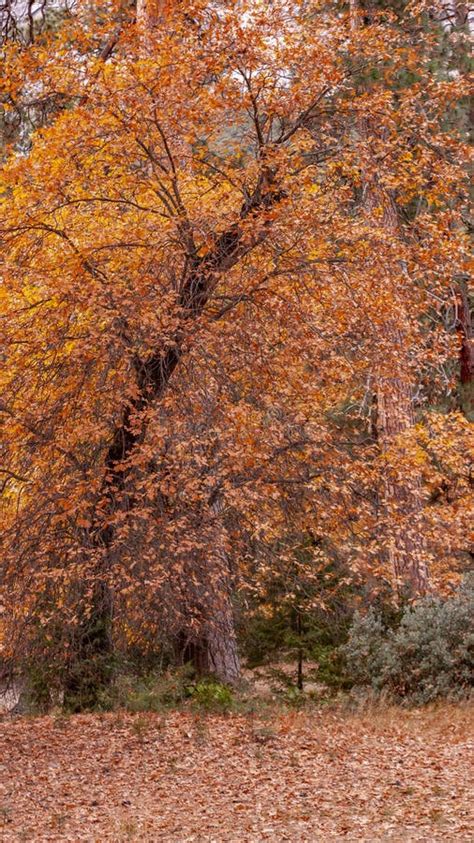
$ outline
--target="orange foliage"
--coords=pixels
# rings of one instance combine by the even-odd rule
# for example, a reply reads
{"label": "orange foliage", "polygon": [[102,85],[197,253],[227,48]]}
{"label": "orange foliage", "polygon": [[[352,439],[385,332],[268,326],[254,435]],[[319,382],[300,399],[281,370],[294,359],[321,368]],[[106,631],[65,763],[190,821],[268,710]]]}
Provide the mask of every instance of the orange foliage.
{"label": "orange foliage", "polygon": [[[346,13],[313,0],[303,6],[280,0],[269,5],[250,0],[213,6],[198,1],[176,5],[147,33],[146,46],[118,2],[102,19],[88,4],[28,48],[6,43],[2,101],[19,110],[31,95],[55,105],[33,136],[29,153],[9,148],[1,174],[1,324],[4,366],[1,376],[3,554],[5,610],[23,632],[33,616],[49,631],[58,618],[76,623],[78,587],[91,598],[98,578],[113,588],[118,629],[133,620],[142,629],[197,630],[219,590],[234,588],[251,576],[258,588],[258,567],[275,564],[287,535],[321,536],[325,551],[378,583],[391,578],[382,538],[405,513],[380,507],[383,482],[422,483],[423,507],[410,529],[424,532],[434,584],[444,584],[462,565],[469,511],[468,425],[460,415],[424,411],[452,390],[457,346],[437,318],[450,306],[452,278],[462,270],[466,239],[460,221],[465,184],[466,149],[461,136],[444,130],[445,115],[462,97],[461,80],[438,81],[427,68],[415,11],[410,36],[398,26],[393,13],[382,13],[359,33],[352,31]],[[382,447],[373,439],[371,421],[375,372],[390,377],[401,365],[416,394],[416,424]],[[371,166],[399,209],[399,237],[359,212],[364,179]],[[382,327],[389,317],[398,327],[402,347],[389,346]],[[378,132],[361,140],[354,128],[361,117]],[[320,543],[311,563],[315,577],[322,563]],[[358,96],[361,76],[376,80]]]}

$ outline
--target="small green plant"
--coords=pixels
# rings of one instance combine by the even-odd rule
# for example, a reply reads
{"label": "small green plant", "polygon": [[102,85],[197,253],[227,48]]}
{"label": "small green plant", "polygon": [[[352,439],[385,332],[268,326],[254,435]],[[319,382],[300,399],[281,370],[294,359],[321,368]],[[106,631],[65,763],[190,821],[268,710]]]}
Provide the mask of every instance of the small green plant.
{"label": "small green plant", "polygon": [[194,704],[199,707],[207,711],[211,711],[226,712],[232,709],[234,700],[232,692],[229,687],[211,679],[205,679],[200,681],[190,689],[190,695]]}
{"label": "small green plant", "polygon": [[189,698],[191,691],[192,676],[190,668],[186,667],[160,674],[152,673],[147,675],[137,676],[125,673],[118,675],[106,698],[103,699],[102,710],[113,709],[125,709],[134,713],[147,712],[161,712],[180,705]]}
{"label": "small green plant", "polygon": [[305,679],[326,685],[330,689],[336,690],[348,687],[350,684],[346,675],[344,661],[339,648],[334,646],[333,644],[317,643],[312,648],[310,652],[310,658],[318,664],[317,671],[309,673]]}
{"label": "small green plant", "polygon": [[289,687],[286,691],[284,695],[284,702],[289,706],[295,708],[300,708],[304,706],[307,699],[303,691],[294,685]]}

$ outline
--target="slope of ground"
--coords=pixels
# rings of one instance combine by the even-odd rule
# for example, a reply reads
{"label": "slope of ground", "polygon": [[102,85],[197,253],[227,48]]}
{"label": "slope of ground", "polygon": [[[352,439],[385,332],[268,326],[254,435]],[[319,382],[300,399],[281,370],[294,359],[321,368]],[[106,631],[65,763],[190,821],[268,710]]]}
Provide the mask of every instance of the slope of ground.
{"label": "slope of ground", "polygon": [[276,714],[272,720],[240,715],[218,716],[186,712],[166,714],[114,714],[5,719],[0,725],[0,839],[7,841],[163,841],[178,843],[189,841],[299,841],[357,840],[374,841],[473,841],[474,820],[470,790],[473,778],[473,712],[467,707],[447,706],[435,709],[408,712],[396,709],[349,714],[332,710]]}

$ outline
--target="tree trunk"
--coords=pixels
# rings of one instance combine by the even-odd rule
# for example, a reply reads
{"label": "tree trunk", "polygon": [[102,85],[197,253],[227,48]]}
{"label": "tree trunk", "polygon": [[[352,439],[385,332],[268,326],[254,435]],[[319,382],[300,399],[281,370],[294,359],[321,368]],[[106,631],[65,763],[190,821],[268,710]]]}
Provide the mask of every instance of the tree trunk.
{"label": "tree trunk", "polygon": [[229,594],[225,603],[218,611],[212,621],[207,638],[207,659],[209,672],[214,675],[224,684],[235,685],[240,677],[240,667],[232,606]]}
{"label": "tree trunk", "polygon": [[240,678],[240,665],[230,593],[226,600],[220,599],[220,608],[216,610],[211,620],[206,626],[206,630],[197,640],[189,639],[184,631],[179,637],[177,651],[178,662],[182,664],[190,663],[197,677],[213,676],[218,679],[221,683],[232,686],[236,684]]}
{"label": "tree trunk", "polygon": [[[459,363],[459,407],[469,421],[474,421],[474,339],[469,292],[468,287],[469,275],[457,279],[456,293],[457,303],[457,313],[456,326],[460,340]],[[440,22],[446,33],[456,33],[458,37],[452,44],[456,44],[455,63],[459,74],[468,74],[470,65],[470,40],[468,36],[474,32],[474,14],[472,6],[456,0],[441,0],[441,4],[436,4],[432,13],[434,18]],[[474,97],[471,97],[466,109],[457,109],[452,113],[458,129],[464,134],[467,141],[472,140],[474,125]],[[466,226],[468,233],[472,235],[472,225],[468,220],[470,216],[470,207],[465,208]],[[459,36],[464,32],[464,40],[459,41]],[[449,70],[447,66],[445,72],[448,77]]]}
{"label": "tree trunk", "polygon": [[[410,597],[425,594],[429,589],[429,571],[426,563],[424,539],[419,524],[419,518],[422,510],[421,483],[419,478],[414,478],[412,482],[391,478],[388,472],[384,482],[384,508],[389,526],[386,536],[387,552],[399,596]],[[376,425],[378,441],[382,450],[389,447],[396,437],[404,433],[414,424],[413,403],[410,385],[400,377],[387,378],[379,377],[377,387],[377,417]]]}
{"label": "tree trunk", "polygon": [[233,610],[231,598],[231,576],[228,553],[227,533],[223,521],[224,500],[218,495],[210,504],[210,509],[214,522],[214,538],[211,570],[215,568],[214,600],[210,603],[213,610],[209,622],[209,629],[207,637],[207,645],[209,669],[220,681],[232,685],[236,683],[240,677],[240,665],[237,648]]}
{"label": "tree trunk", "polygon": [[[429,573],[426,561],[426,549],[420,521],[423,505],[420,477],[403,480],[399,477],[390,476],[390,471],[385,478],[384,508],[388,523],[387,548],[398,596],[413,597],[425,594],[429,589]],[[399,318],[400,324],[392,319],[386,319],[381,328],[385,348],[389,349],[389,359],[382,359],[375,376],[377,410],[375,419],[377,438],[382,451],[388,450],[395,441],[415,425],[413,392],[410,376],[410,369],[402,322],[409,317],[401,312]],[[376,184],[367,184],[367,211],[369,215],[375,203],[384,208],[382,223],[390,237],[398,237],[398,222],[396,210],[390,197],[385,195]],[[387,276],[387,284],[396,284],[396,279]],[[397,273],[394,265],[391,270],[396,278]],[[399,300],[394,292],[393,300],[398,304]],[[390,367],[387,374],[386,364]]]}
{"label": "tree trunk", "polygon": [[226,531],[222,519],[223,501],[219,497],[210,504],[208,514],[212,520],[210,533],[208,557],[203,564],[197,566],[200,572],[200,581],[198,587],[198,593],[190,596],[190,600],[199,610],[201,617],[201,634],[197,639],[193,637],[188,638],[184,630],[181,636],[182,647],[181,662],[191,661],[197,675],[211,674],[224,684],[235,685],[240,677],[240,662],[238,653],[232,602],[232,581],[227,550]]}
{"label": "tree trunk", "polygon": [[[380,184],[377,175],[377,165],[370,150],[369,135],[377,132],[377,127],[369,126],[366,118],[360,117],[357,122],[358,137],[365,145],[368,162],[363,173],[363,212],[370,221],[374,231],[380,230],[388,246],[388,254],[383,255],[379,270],[387,291],[391,293],[399,315],[396,321],[389,317],[380,325],[384,351],[375,375],[377,412],[375,422],[376,435],[383,452],[414,424],[413,394],[410,379],[410,367],[403,335],[403,326],[408,318],[397,294],[397,279],[403,271],[401,263],[397,261],[393,243],[400,237],[398,214],[393,199]],[[426,561],[424,536],[417,522],[422,509],[421,480],[417,477],[411,484],[400,479],[387,477],[384,492],[384,511],[390,527],[386,536],[387,550],[398,594],[413,597],[429,591],[429,574]],[[354,32],[360,30],[360,12],[358,0],[351,0],[351,27]]]}
{"label": "tree trunk", "polygon": [[460,338],[460,354],[459,358],[460,368],[459,402],[460,408],[469,421],[474,422],[474,338],[468,291],[466,281],[459,281],[457,291],[457,328]]}

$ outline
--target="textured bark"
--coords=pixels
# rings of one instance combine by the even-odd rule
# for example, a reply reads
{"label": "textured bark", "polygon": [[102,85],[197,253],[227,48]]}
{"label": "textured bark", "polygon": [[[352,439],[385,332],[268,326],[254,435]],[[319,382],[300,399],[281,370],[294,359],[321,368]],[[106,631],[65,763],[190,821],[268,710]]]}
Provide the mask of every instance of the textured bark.
{"label": "textured bark", "polygon": [[222,683],[233,685],[240,679],[240,664],[237,647],[237,643],[230,595],[228,595],[226,605],[222,606],[214,618],[207,640],[207,654],[209,672],[216,676]]}
{"label": "textured bark", "polygon": [[[419,522],[423,506],[420,477],[410,480],[392,479],[385,479],[385,508],[387,517],[392,526],[388,538],[388,553],[398,593],[411,596],[421,595],[429,591],[429,574],[426,562],[426,546]],[[415,424],[413,396],[406,345],[403,334],[403,326],[392,319],[386,319],[381,328],[385,345],[391,352],[390,364],[394,371],[387,375],[382,364],[376,374],[376,433],[382,451]],[[383,207],[382,223],[389,236],[398,237],[398,221],[397,212],[392,199],[381,190],[374,177],[366,186],[366,212],[370,215],[374,207]],[[409,316],[401,313],[400,322]]]}
{"label": "textured bark", "polygon": [[[422,508],[421,481],[418,477],[411,483],[387,477],[385,481],[384,506],[387,521],[392,525],[386,539],[388,555],[398,593],[411,596],[423,594],[429,590],[429,575],[426,559],[424,537],[418,525]],[[380,326],[385,348],[390,350],[387,359],[381,360],[375,374],[376,402],[375,431],[382,451],[414,425],[413,393],[410,378],[410,370],[403,333],[403,325],[410,316],[399,307],[397,320],[388,317]],[[371,160],[364,174],[362,212],[373,221],[374,229],[381,228],[387,235],[387,241],[395,241],[400,236],[398,215],[394,200],[381,185],[377,177],[377,166],[375,160]],[[402,270],[401,264],[396,268],[394,256],[391,265],[380,267],[389,290],[393,289],[393,297],[399,305],[395,289],[396,277]],[[369,136],[377,132],[377,128],[369,125],[365,118],[359,118],[357,125],[358,136],[365,144],[370,159]],[[351,29],[356,32],[360,27],[360,12],[358,0],[351,0]]]}
{"label": "textured bark", "polygon": [[226,590],[213,595],[212,613],[208,604],[203,611],[207,615],[207,619],[202,618],[202,627],[200,636],[186,634],[184,630],[178,637],[176,648],[176,659],[181,666],[190,662],[197,677],[214,676],[221,682],[228,685],[235,685],[240,677],[240,665],[230,589],[226,583]]}
{"label": "textured bark", "polygon": [[212,675],[225,684],[234,685],[240,679],[240,668],[232,602],[232,580],[227,549],[227,536],[222,514],[223,506],[222,498],[210,503],[208,517],[212,519],[212,533],[209,543],[209,554],[204,563],[197,566],[200,572],[200,582],[197,593],[192,596],[192,601],[201,616],[201,632],[199,637],[188,636],[185,630],[181,633],[179,658],[182,663],[191,662],[197,675]]}
{"label": "textured bark", "polygon": [[[459,407],[469,421],[474,421],[474,340],[468,284],[469,276],[457,280],[457,316],[456,325],[460,340],[459,367]],[[456,33],[458,37],[455,42],[459,74],[467,73],[470,62],[470,40],[467,36],[459,43],[459,37],[463,31],[465,36],[474,32],[474,6],[453,0],[441,0],[433,9],[433,17],[440,22],[447,33]],[[459,130],[465,134],[467,139],[473,140],[474,122],[474,97],[471,97],[464,114],[459,110],[456,115]],[[465,210],[466,225],[468,233],[472,234],[472,225],[467,221],[470,216],[470,209],[468,206]],[[460,49],[460,43],[464,45],[464,49]]]}
{"label": "textured bark", "polygon": [[211,570],[211,586],[214,590],[214,599],[210,602],[213,610],[209,622],[209,629],[207,637],[207,651],[209,670],[221,681],[228,684],[235,684],[240,676],[240,664],[238,655],[231,595],[231,578],[227,548],[225,527],[223,523],[223,498],[216,498],[210,507],[214,523],[214,539],[212,551]]}
{"label": "textured bark", "polygon": [[184,631],[179,637],[176,654],[179,664],[191,663],[197,676],[214,675],[222,684],[235,685],[240,677],[240,666],[230,590],[227,583],[226,591],[214,594],[214,603],[211,618],[208,605],[207,609],[208,621],[203,623],[204,629],[198,638],[188,636]]}
{"label": "textured bark", "polygon": [[474,336],[473,332],[468,290],[466,282],[460,281],[458,285],[457,320],[457,327],[460,337],[460,408],[469,421],[474,421]]}
{"label": "textured bark", "polygon": [[[388,476],[384,480],[385,490],[384,508],[387,518],[392,526],[387,537],[387,551],[398,592],[406,596],[421,595],[429,591],[429,573],[426,561],[426,551],[424,538],[419,525],[419,518],[422,510],[421,483],[419,478],[414,478],[411,483],[407,480],[393,479]],[[396,437],[406,432],[415,422],[413,410],[412,390],[410,384],[401,376],[388,378],[379,376],[377,380],[377,411],[376,422],[377,436],[381,449],[387,448]],[[387,325],[385,329],[391,342],[396,343],[396,329]]]}

